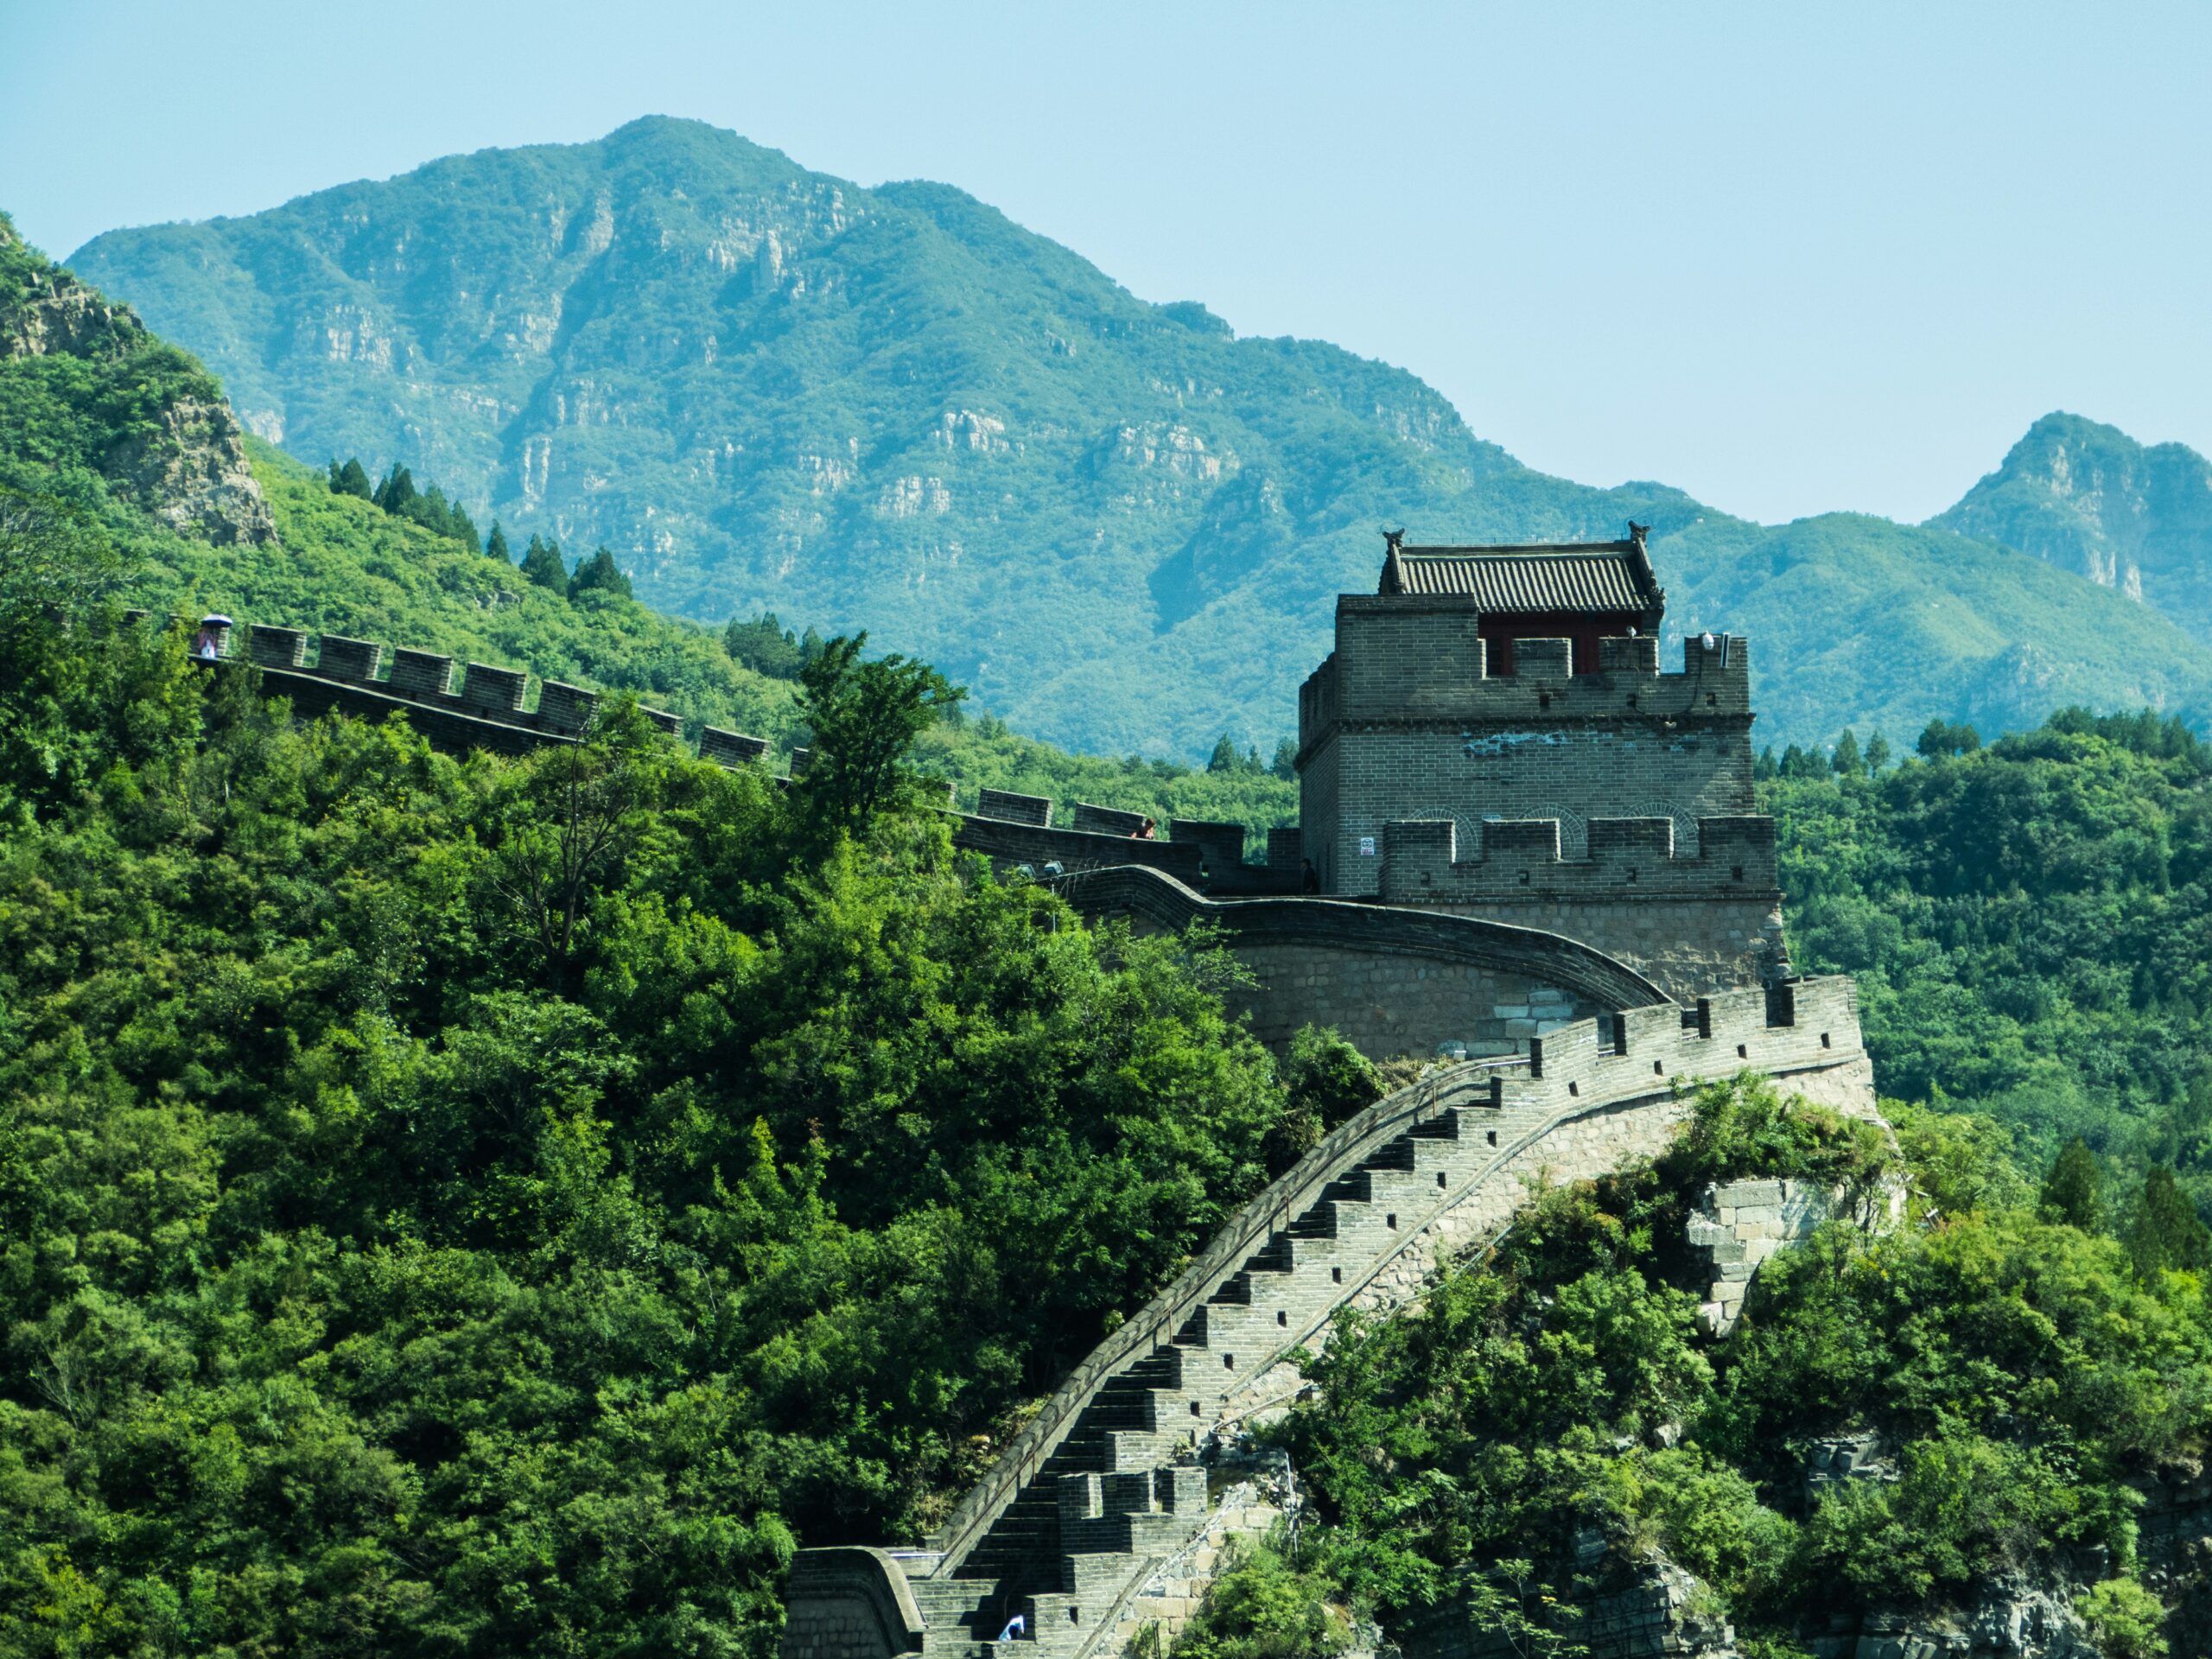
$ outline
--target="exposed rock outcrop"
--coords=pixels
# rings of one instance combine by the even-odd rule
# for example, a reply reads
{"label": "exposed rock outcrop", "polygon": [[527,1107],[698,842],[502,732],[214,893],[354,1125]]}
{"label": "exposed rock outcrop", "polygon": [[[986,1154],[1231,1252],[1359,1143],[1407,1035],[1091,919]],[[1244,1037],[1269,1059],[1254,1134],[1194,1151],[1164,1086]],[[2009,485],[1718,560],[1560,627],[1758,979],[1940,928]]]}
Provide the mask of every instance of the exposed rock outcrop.
{"label": "exposed rock outcrop", "polygon": [[[99,470],[119,490],[171,529],[219,544],[269,543],[276,537],[273,516],[246,460],[240,425],[212,377],[151,335],[130,308],[113,302],[68,271],[31,254],[11,227],[0,220],[0,269],[9,272],[5,292],[0,292],[0,360],[63,356],[112,365],[124,378],[132,406],[118,437],[96,456]],[[159,355],[160,367],[151,375],[130,376],[133,360]]]}

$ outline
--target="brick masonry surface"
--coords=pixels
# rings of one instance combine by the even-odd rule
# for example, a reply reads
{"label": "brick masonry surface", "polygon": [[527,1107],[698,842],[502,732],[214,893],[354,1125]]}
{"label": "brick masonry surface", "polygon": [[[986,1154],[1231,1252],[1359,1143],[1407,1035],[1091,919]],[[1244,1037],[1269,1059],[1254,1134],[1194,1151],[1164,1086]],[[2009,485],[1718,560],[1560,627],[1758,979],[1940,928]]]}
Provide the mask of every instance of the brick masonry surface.
{"label": "brick masonry surface", "polygon": [[1587,1001],[1535,979],[1477,965],[1354,950],[1249,942],[1236,946],[1237,957],[1255,974],[1258,988],[1244,993],[1255,1033],[1272,1047],[1285,1047],[1298,1027],[1308,1022],[1334,1027],[1364,1054],[1377,1058],[1402,1055],[1433,1056],[1450,1045],[1469,1056],[1525,1052],[1529,1039],[1598,1010]]}
{"label": "brick masonry surface", "polygon": [[1862,1195],[1842,1186],[1785,1178],[1707,1185],[1698,1209],[1685,1223],[1688,1243],[1706,1253],[1713,1269],[1712,1284],[1700,1311],[1708,1329],[1723,1335],[1735,1326],[1758,1267],[1776,1252],[1807,1238],[1829,1220],[1846,1215],[1863,1226],[1888,1226],[1903,1218],[1906,1194],[1902,1184],[1891,1182]]}

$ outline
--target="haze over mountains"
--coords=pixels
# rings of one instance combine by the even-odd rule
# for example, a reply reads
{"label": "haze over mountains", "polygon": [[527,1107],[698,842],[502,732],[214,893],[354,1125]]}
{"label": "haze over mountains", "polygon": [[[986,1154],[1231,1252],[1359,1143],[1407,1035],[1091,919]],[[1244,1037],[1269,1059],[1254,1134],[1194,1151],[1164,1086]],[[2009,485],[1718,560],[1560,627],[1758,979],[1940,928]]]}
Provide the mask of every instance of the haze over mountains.
{"label": "haze over mountains", "polygon": [[[340,186],[248,218],[107,233],[72,263],[215,368],[245,423],[307,459],[403,460],[521,537],[552,533],[572,557],[605,542],[634,573],[641,599],[709,620],[760,608],[932,658],[1020,729],[1094,751],[1200,753],[1222,730],[1264,747],[1294,725],[1294,688],[1326,650],[1333,594],[1372,587],[1386,524],[1430,541],[1599,538],[1648,521],[1675,627],[1728,626],[1753,636],[1765,739],[1815,741],[1848,722],[1907,737],[1931,715],[2022,725],[2065,701],[2196,711],[2210,704],[2212,499],[2202,457],[2052,416],[1954,509],[1923,528],[1844,513],[1764,528],[1653,483],[1598,489],[1540,474],[1474,435],[1414,375],[1314,341],[1240,339],[1199,304],[1148,305],[1079,257],[948,186],[912,182],[862,189],[702,124],[652,118],[593,143],[448,157],[392,181]],[[1590,395],[1648,397],[1663,419],[1663,391],[1628,382]]]}

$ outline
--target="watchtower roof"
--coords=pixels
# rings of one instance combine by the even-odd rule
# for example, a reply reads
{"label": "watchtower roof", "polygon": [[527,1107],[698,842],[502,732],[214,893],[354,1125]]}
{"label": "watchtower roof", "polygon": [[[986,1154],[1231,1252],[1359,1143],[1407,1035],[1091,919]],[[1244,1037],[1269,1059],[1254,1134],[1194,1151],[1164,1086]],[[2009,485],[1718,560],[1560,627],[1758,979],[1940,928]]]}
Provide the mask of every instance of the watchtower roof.
{"label": "watchtower roof", "polygon": [[1630,538],[1614,542],[1510,545],[1407,545],[1396,533],[1387,537],[1388,551],[1377,592],[1382,594],[1471,596],[1484,613],[1531,613],[1647,616],[1662,612],[1665,601],[1645,548],[1643,526],[1633,526]]}

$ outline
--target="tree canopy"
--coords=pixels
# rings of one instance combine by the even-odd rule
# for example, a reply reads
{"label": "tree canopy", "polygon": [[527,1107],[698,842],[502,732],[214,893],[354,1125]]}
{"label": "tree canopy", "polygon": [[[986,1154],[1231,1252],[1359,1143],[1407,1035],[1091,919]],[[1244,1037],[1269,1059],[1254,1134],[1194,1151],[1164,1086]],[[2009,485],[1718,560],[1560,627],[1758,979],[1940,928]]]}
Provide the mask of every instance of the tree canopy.
{"label": "tree canopy", "polygon": [[1001,886],[951,852],[941,814],[907,811],[908,747],[952,694],[926,667],[827,647],[806,690],[825,766],[804,790],[690,760],[614,696],[586,742],[517,761],[435,754],[399,721],[291,723],[242,666],[211,675],[181,645],[108,622],[35,631],[0,700],[0,1652],[772,1652],[781,1568],[798,1543],[915,1538],[986,1463],[1018,1411],[1154,1290],[1262,1180],[1286,1099],[1268,1056],[1221,1008],[1234,968],[1198,942],[1084,927],[1039,888]]}

